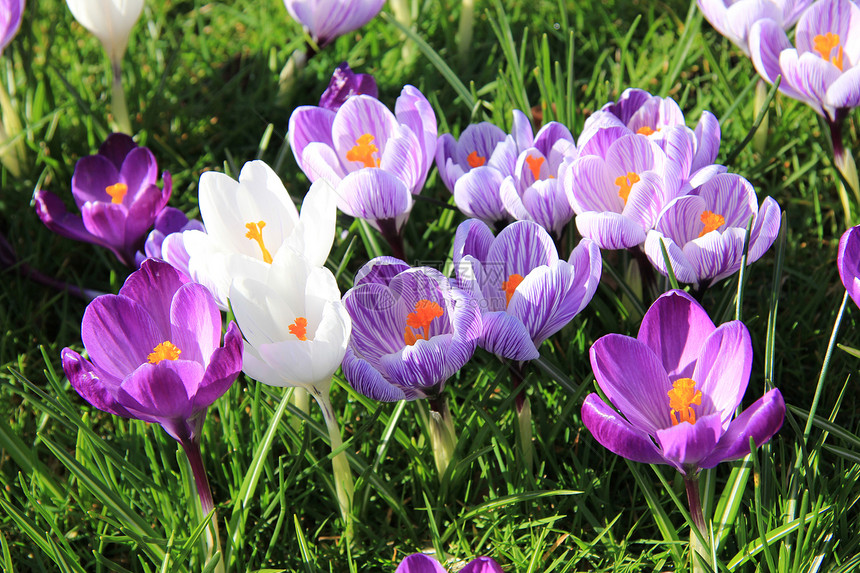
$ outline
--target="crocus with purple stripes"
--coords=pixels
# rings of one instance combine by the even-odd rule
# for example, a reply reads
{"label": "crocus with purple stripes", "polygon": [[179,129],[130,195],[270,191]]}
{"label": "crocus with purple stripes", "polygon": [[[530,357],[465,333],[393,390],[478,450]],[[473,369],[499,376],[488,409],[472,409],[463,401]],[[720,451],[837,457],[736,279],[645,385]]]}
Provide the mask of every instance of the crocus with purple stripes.
{"label": "crocus with purple stripes", "polygon": [[362,27],[377,15],[384,4],[384,0],[284,0],[286,8],[291,16],[297,21],[302,24],[318,47],[323,47],[338,37]]}
{"label": "crocus with purple stripes", "polygon": [[728,39],[749,56],[748,40],[750,29],[756,21],[767,19],[771,20],[778,26],[786,30],[790,29],[796,22],[806,8],[811,4],[813,0],[768,0],[763,2],[754,0],[696,0],[702,13],[715,30]]}
{"label": "crocus with purple stripes", "polygon": [[612,452],[634,461],[673,466],[687,478],[693,478],[702,469],[712,468],[722,461],[738,459],[750,453],[750,439],[758,446],[769,440],[781,427],[785,412],[783,397],[777,388],[770,390],[735,418],[735,413],[744,396],[749,380],[753,356],[749,332],[743,323],[734,320],[716,327],[702,307],[685,292],[673,290],[659,297],[644,316],[637,338],[611,333],[596,341],[590,351],[590,359],[597,383],[613,405],[606,404],[595,392],[587,396],[582,408],[582,420],[597,441]]}

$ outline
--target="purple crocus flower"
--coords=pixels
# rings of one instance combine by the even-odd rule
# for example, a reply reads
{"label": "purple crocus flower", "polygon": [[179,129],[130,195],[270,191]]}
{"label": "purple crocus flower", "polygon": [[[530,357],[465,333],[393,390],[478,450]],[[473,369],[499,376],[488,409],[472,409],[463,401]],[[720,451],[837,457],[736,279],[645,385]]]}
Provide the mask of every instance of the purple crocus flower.
{"label": "purple crocus flower", "polygon": [[358,392],[379,401],[413,400],[426,397],[435,398],[442,392],[445,381],[463,366],[472,356],[481,332],[481,313],[476,303],[468,293],[454,286],[437,270],[426,267],[412,268],[400,260],[390,257],[379,257],[372,260],[357,272],[354,287],[344,295],[343,301],[352,320],[352,334],[342,366],[345,377]]}
{"label": "purple crocus flower", "polygon": [[319,107],[331,110],[336,112],[350,96],[363,94],[378,99],[378,90],[376,82],[373,76],[369,74],[360,74],[353,72],[347,63],[343,62],[334,71],[328,86],[320,98]]}
{"label": "purple crocus flower", "polygon": [[434,158],[437,136],[436,117],[428,101],[416,88],[406,85],[397,100],[394,114],[378,100],[368,95],[358,95],[348,98],[336,112],[321,107],[303,106],[296,109],[289,119],[289,141],[298,164],[311,181],[324,178],[335,188],[339,209],[348,215],[365,219],[391,241],[391,237],[398,237],[413,205],[412,194],[420,193]]}
{"label": "purple crocus flower", "polygon": [[637,338],[615,334],[606,335],[595,342],[590,351],[591,362],[597,383],[611,402],[612,407],[594,393],[587,395],[582,408],[582,421],[598,442],[611,451],[633,461],[671,465],[691,480],[702,469],[712,468],[722,461],[738,459],[750,453],[750,437],[757,446],[769,440],[781,427],[785,411],[783,397],[777,388],[770,390],[735,418],[735,413],[745,394],[753,358],[749,332],[743,323],[734,320],[716,327],[702,307],[685,292],[672,290],[659,297],[645,315]]}
{"label": "purple crocus flower", "polygon": [[157,187],[157,165],[153,154],[145,147],[138,147],[128,135],[114,132],[100,147],[98,154],[85,157],[77,162],[72,180],[72,195],[82,215],[74,215],[68,212],[62,200],[51,192],[40,190],[35,195],[36,212],[44,224],[54,232],[71,239],[93,243],[110,249],[121,262],[129,266],[135,265],[135,253],[141,248],[146,234],[169,199],[172,187],[170,172],[162,172],[163,190]]}
{"label": "purple crocus flower", "polygon": [[842,236],[839,243],[837,262],[838,269],[842,282],[855,304],[860,306],[860,226],[856,226],[847,230]]}
{"label": "purple crocus flower", "polygon": [[458,226],[454,246],[454,264],[460,286],[471,293],[481,308],[483,327],[479,346],[499,356],[519,361],[531,360],[539,357],[538,348],[542,342],[568,324],[592,299],[600,279],[602,266],[600,251],[596,244],[584,238],[570,256],[569,261],[560,260],[555,245],[545,229],[531,221],[514,222],[495,237],[482,221],[471,219]]}
{"label": "purple crocus flower", "polygon": [[806,8],[811,4],[813,0],[769,0],[765,1],[751,0],[697,0],[698,5],[704,16],[717,32],[730,40],[747,55],[749,54],[748,40],[750,29],[755,22],[765,19],[769,19],[785,30],[791,28]]}
{"label": "purple crocus flower", "polygon": [[20,27],[25,4],[24,0],[0,0],[0,54],[2,54],[3,49],[8,45],[17,33]]}
{"label": "purple crocus flower", "polygon": [[207,408],[227,390],[242,370],[242,338],[238,328],[232,321],[221,345],[222,319],[218,308],[207,288],[190,281],[166,262],[149,259],[130,275],[117,295],[101,295],[87,306],[81,326],[81,335],[89,360],[67,347],[62,352],[63,368],[73,388],[86,400],[100,410],[116,415],[160,424],[169,435],[185,446],[197,442]]}
{"label": "purple crocus flower", "polygon": [[304,26],[317,45],[321,48],[333,41],[338,37],[362,27],[379,13],[384,4],[384,0],[284,0],[285,6],[292,17]]}
{"label": "purple crocus flower", "polygon": [[749,38],[750,54],[757,71],[768,83],[774,83],[777,76],[781,76],[779,90],[788,96],[806,103],[831,122],[838,122],[848,109],[860,106],[860,13],[860,6],[850,0],[819,0],[801,15],[795,30],[795,48],[791,43],[783,28],[775,21],[768,19],[758,21],[751,28]]}
{"label": "purple crocus flower", "polygon": [[[398,566],[394,573],[446,573],[446,571],[436,560],[429,556],[422,553],[418,553],[407,556]],[[482,556],[472,560],[459,570],[460,573],[504,573],[498,563],[491,558]]]}
{"label": "purple crocus flower", "polygon": [[[165,207],[157,216],[154,224],[154,228],[149,234],[144,244],[144,251],[136,253],[135,259],[138,266],[147,258],[155,258],[167,261],[185,275],[189,276],[187,260],[188,255],[181,237],[181,233],[186,230],[196,230],[206,232],[203,223],[197,220],[189,220],[182,210],[172,207]],[[184,260],[184,264],[178,265],[174,263]],[[172,235],[177,235],[172,238],[168,238]]]}
{"label": "purple crocus flower", "polygon": [[644,247],[645,252],[652,264],[664,275],[668,274],[661,247],[661,240],[665,247],[678,282],[707,285],[733,274],[739,270],[742,262],[747,226],[754,219],[750,238],[747,265],[757,260],[771,247],[780,229],[780,206],[770,197],[765,198],[760,209],[754,187],[740,175],[726,173],[715,176],[689,195],[677,198],[667,206],[661,214],[654,230],[649,231]]}

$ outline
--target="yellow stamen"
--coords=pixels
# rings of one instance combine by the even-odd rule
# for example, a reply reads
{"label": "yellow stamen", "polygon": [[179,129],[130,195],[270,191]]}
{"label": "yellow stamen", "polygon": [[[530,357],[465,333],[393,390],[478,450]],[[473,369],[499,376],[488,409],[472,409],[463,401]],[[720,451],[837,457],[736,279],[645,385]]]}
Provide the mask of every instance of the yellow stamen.
{"label": "yellow stamen", "polygon": [[301,341],[307,341],[307,326],[308,322],[306,318],[302,317],[297,317],[293,324],[289,325],[288,329],[290,333],[294,335]]}
{"label": "yellow stamen", "polygon": [[702,392],[695,389],[695,381],[689,378],[677,379],[673,384],[673,389],[668,391],[667,394],[670,400],[670,414],[673,426],[677,425],[682,422],[688,422],[693,425],[696,421],[696,415],[691,405],[701,405]]}
{"label": "yellow stamen", "polygon": [[615,183],[619,188],[619,197],[623,199],[625,206],[633,185],[640,181],[640,177],[635,172],[627,172],[626,177],[625,175],[619,176],[615,179]]}
{"label": "yellow stamen", "polygon": [[111,198],[111,203],[116,204],[120,204],[123,202],[124,198],[127,193],[128,189],[127,185],[123,183],[116,183],[105,188],[106,192]]}
{"label": "yellow stamen", "polygon": [[248,230],[245,236],[249,239],[256,241],[261,249],[262,255],[264,262],[271,264],[273,260],[272,256],[265,246],[262,234],[262,229],[267,225],[263,220],[256,223],[247,223],[245,226]]}
{"label": "yellow stamen", "polygon": [[710,232],[716,230],[725,223],[725,218],[719,214],[706,210],[701,214],[700,219],[704,226],[704,227],[698,236],[701,237]]}
{"label": "yellow stamen", "polygon": [[157,364],[164,360],[172,360],[170,361],[177,360],[182,351],[168,340],[157,345],[147,358],[149,363],[153,364]]}
{"label": "yellow stamen", "polygon": [[524,159],[532,173],[535,180],[540,180],[540,170],[542,165],[545,160],[543,157],[534,157],[529,155]]}
{"label": "yellow stamen", "polygon": [[485,165],[486,161],[486,158],[477,154],[477,151],[473,151],[467,156],[467,161],[470,167],[474,168]]}
{"label": "yellow stamen", "polygon": [[505,292],[506,298],[506,308],[509,304],[511,299],[515,291],[518,286],[524,279],[524,277],[518,274],[511,274],[508,278],[508,280],[502,283],[502,288]]}
{"label": "yellow stamen", "polygon": [[[822,59],[832,62],[841,72],[843,69],[843,49],[840,43],[840,36],[829,31],[827,34],[814,36],[813,41],[813,50],[817,52]],[[831,53],[834,48],[838,48],[836,54],[831,58]]]}
{"label": "yellow stamen", "polygon": [[642,126],[635,132],[638,134],[649,136],[658,131],[660,130],[658,129],[656,130],[651,128],[648,126]]}
{"label": "yellow stamen", "polygon": [[379,151],[376,145],[373,144],[374,136],[366,132],[356,140],[356,145],[347,151],[346,158],[349,161],[355,161],[363,163],[365,167],[379,167],[381,161],[373,157],[373,154]]}
{"label": "yellow stamen", "polygon": [[[413,345],[420,339],[429,340],[429,326],[434,319],[443,316],[443,309],[439,304],[425,299],[422,299],[415,304],[415,312],[411,313],[407,315],[407,326],[404,330],[404,340],[407,345]],[[423,333],[415,334],[412,329],[422,329]]]}

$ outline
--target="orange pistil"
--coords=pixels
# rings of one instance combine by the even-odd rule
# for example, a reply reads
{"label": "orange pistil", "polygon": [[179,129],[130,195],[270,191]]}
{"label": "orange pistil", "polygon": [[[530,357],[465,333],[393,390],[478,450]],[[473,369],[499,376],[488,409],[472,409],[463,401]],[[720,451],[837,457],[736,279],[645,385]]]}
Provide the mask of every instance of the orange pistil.
{"label": "orange pistil", "polygon": [[648,126],[642,126],[635,132],[638,134],[649,136],[658,131],[660,130],[658,129],[656,130],[651,128]]}
{"label": "orange pistil", "polygon": [[542,165],[545,160],[543,157],[534,157],[529,155],[524,159],[532,173],[535,180],[540,180],[540,170]]}
{"label": "orange pistil", "polygon": [[698,236],[701,237],[710,232],[716,230],[725,223],[725,218],[719,214],[706,210],[701,214],[700,219],[704,226],[704,227]]}
{"label": "orange pistil", "polygon": [[640,177],[635,172],[627,172],[626,176],[624,175],[619,176],[615,179],[615,183],[619,188],[619,197],[623,199],[625,206],[633,185],[640,181]]}
{"label": "orange pistil", "polygon": [[[425,299],[421,299],[415,305],[415,312],[408,314],[406,320],[407,326],[404,330],[404,340],[407,345],[414,345],[420,339],[429,340],[429,326],[434,319],[443,316],[443,309],[439,304]],[[411,329],[421,329],[423,332],[416,333]]]}
{"label": "orange pistil", "polygon": [[515,291],[518,286],[525,278],[517,273],[509,275],[508,280],[502,283],[502,288],[505,292],[506,300],[506,308],[509,304],[511,299]]}
{"label": "orange pistil", "polygon": [[363,163],[365,167],[379,167],[381,161],[373,157],[373,154],[379,151],[376,145],[373,144],[374,136],[366,132],[356,140],[356,145],[347,151],[346,158],[349,161],[355,161]]}
{"label": "orange pistil", "polygon": [[677,379],[673,384],[673,389],[668,391],[667,394],[670,400],[670,414],[673,426],[677,425],[682,422],[688,422],[693,425],[696,421],[696,415],[691,405],[701,405],[702,392],[695,389],[695,381],[689,378]]}
{"label": "orange pistil", "polygon": [[306,318],[302,317],[297,317],[293,324],[289,325],[288,329],[290,333],[294,335],[301,341],[307,341],[307,326],[308,322]]}
{"label": "orange pistil", "polygon": [[123,202],[124,198],[127,193],[128,189],[127,185],[123,183],[116,183],[105,188],[106,192],[111,198],[111,203],[116,204],[120,204]]}
{"label": "orange pistil", "polygon": [[262,234],[262,229],[267,225],[263,220],[256,223],[247,223],[245,226],[248,230],[245,236],[249,239],[256,241],[261,249],[263,260],[265,262],[271,264],[273,260],[272,256],[265,246]]}
{"label": "orange pistil", "polygon": [[467,161],[470,167],[473,168],[479,167],[485,165],[486,162],[486,158],[478,155],[477,151],[473,151],[467,156]]}
{"label": "orange pistil", "polygon": [[[823,59],[832,62],[841,72],[843,69],[843,49],[840,43],[840,36],[829,31],[827,34],[814,36],[813,41],[813,48]],[[838,49],[832,58],[831,54],[834,48]]]}
{"label": "orange pistil", "polygon": [[152,352],[148,355],[147,359],[150,364],[158,364],[164,360],[170,360],[172,361],[177,359],[181,353],[181,350],[169,341],[165,341],[156,346]]}

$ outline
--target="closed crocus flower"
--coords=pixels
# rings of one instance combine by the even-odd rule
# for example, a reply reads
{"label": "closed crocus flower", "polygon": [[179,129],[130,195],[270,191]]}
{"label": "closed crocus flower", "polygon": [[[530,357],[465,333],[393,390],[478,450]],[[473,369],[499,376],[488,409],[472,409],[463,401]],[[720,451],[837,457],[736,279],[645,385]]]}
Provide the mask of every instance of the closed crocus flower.
{"label": "closed crocus flower", "polygon": [[121,60],[126,50],[131,30],[139,18],[143,8],[144,0],[66,0],[70,10],[77,21],[99,39],[103,45],[110,59],[115,62]]}
{"label": "closed crocus flower", "polygon": [[314,184],[306,194],[300,215],[279,177],[268,165],[261,161],[251,161],[244,165],[237,181],[225,174],[207,171],[201,175],[199,186],[199,207],[207,231],[191,230],[183,233],[183,241],[189,257],[189,270],[193,279],[208,287],[214,294],[220,307],[226,310],[230,284],[235,276],[260,276],[282,248],[292,248],[303,254],[313,266],[324,266],[334,240],[336,209],[330,186],[324,180]]}
{"label": "closed crocus flower", "polygon": [[837,264],[841,280],[848,293],[856,305],[860,306],[860,226],[856,226],[847,230],[840,239],[838,253]]}
{"label": "closed crocus flower", "polygon": [[749,56],[748,38],[750,29],[755,22],[766,19],[772,20],[776,25],[786,30],[793,26],[805,9],[812,4],[812,0],[697,0],[698,6],[709,23],[722,35],[727,38]]}
{"label": "closed crocus flower", "polygon": [[378,89],[374,77],[369,74],[355,73],[345,61],[339,65],[333,73],[328,86],[320,98],[319,107],[337,111],[350,96],[365,94],[375,98],[378,97]]}
{"label": "closed crocus flower", "polygon": [[644,248],[651,263],[665,276],[668,272],[660,244],[665,245],[674,274],[678,281],[703,287],[735,273],[741,268],[747,227],[753,218],[747,261],[747,265],[757,260],[770,248],[778,233],[780,225],[780,208],[772,198],[766,197],[759,209],[755,190],[747,180],[737,174],[719,174],[686,196],[675,199],[661,214],[654,230],[649,231]]}
{"label": "closed crocus flower", "polygon": [[17,33],[20,27],[25,4],[24,0],[0,0],[0,54],[3,50],[10,42]]}
{"label": "closed crocus flower", "polygon": [[584,238],[566,261],[560,259],[551,237],[541,226],[529,221],[515,222],[493,237],[492,231],[482,222],[474,219],[462,223],[457,230],[454,246],[454,264],[460,286],[471,293],[481,308],[483,325],[479,346],[501,357],[519,361],[532,360],[539,356],[538,348],[542,342],[568,324],[592,300],[601,276],[602,260],[597,244]]}
{"label": "closed crocus flower", "polygon": [[51,192],[40,190],[35,195],[36,212],[44,224],[53,231],[68,238],[96,244],[110,249],[120,261],[129,266],[135,265],[135,254],[143,245],[144,238],[169,199],[172,188],[172,178],[167,170],[162,173],[163,189],[156,187],[158,176],[156,160],[148,148],[137,146],[129,136],[122,134],[111,134],[100,148],[98,154],[82,158],[77,162],[72,180],[72,195],[82,215],[74,215],[68,212],[63,201]]}
{"label": "closed crocus flower", "polygon": [[614,334],[606,335],[595,342],[589,353],[596,381],[613,406],[606,404],[596,393],[588,394],[582,408],[582,420],[597,441],[612,452],[634,461],[673,466],[687,478],[694,478],[701,469],[711,468],[723,461],[742,458],[750,452],[750,439],[758,446],[769,440],[781,427],[786,406],[778,389],[770,390],[735,418],[747,388],[753,357],[749,333],[743,323],[734,320],[716,327],[702,307],[685,292],[674,290],[659,297],[645,315],[637,338]]}
{"label": "closed crocus flower", "polygon": [[362,27],[379,13],[384,4],[384,0],[284,0],[285,6],[292,17],[303,25],[318,46],[323,47],[338,37]]}
{"label": "closed crocus flower", "polygon": [[[436,560],[429,556],[421,553],[410,555],[403,559],[396,569],[395,573],[446,573],[446,570]],[[503,571],[496,561],[489,557],[479,557],[470,561],[458,571],[461,573],[503,573]]]}
{"label": "closed crocus flower", "polygon": [[413,400],[426,397],[435,398],[441,394],[446,380],[460,369],[472,356],[481,332],[481,312],[470,294],[456,287],[438,271],[429,267],[410,268],[406,263],[391,257],[377,257],[361,268],[356,275],[355,286],[344,295],[343,301],[353,321],[352,337],[344,358],[343,369],[345,377],[358,392],[379,401]]}

